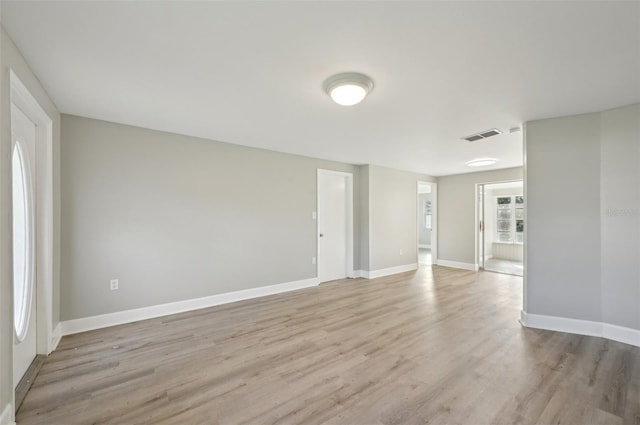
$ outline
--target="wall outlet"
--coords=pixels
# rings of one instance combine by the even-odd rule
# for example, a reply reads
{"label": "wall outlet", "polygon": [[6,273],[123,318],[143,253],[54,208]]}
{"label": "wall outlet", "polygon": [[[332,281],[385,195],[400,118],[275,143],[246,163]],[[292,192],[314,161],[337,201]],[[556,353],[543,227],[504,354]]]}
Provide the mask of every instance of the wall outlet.
{"label": "wall outlet", "polygon": [[400,255],[403,255],[403,249],[400,249],[399,252]]}
{"label": "wall outlet", "polygon": [[315,220],[317,219],[317,214],[314,210],[312,213],[312,219]]}
{"label": "wall outlet", "polygon": [[117,279],[114,279],[110,280],[110,289],[111,291],[120,289],[119,288],[119,280]]}
{"label": "wall outlet", "polygon": [[316,257],[312,257],[311,262],[314,266],[316,263]]}

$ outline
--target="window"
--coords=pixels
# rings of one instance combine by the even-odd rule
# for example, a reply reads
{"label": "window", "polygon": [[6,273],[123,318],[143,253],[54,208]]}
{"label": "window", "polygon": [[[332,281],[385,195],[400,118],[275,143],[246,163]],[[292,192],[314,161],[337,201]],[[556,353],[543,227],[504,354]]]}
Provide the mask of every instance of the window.
{"label": "window", "polygon": [[431,205],[431,201],[429,200],[424,200],[423,208],[425,228],[431,230],[432,228],[432,222]]}
{"label": "window", "polygon": [[523,243],[524,239],[523,235],[524,229],[524,197],[520,195],[515,196],[500,196],[496,197],[496,238],[498,242],[507,243]]}
{"label": "window", "polygon": [[13,238],[13,272],[14,302],[14,320],[16,336],[20,342],[25,338],[28,328],[33,292],[33,272],[34,268],[33,242],[32,192],[31,187],[29,165],[27,154],[20,142],[16,142],[12,155],[12,206],[13,220],[12,224]]}

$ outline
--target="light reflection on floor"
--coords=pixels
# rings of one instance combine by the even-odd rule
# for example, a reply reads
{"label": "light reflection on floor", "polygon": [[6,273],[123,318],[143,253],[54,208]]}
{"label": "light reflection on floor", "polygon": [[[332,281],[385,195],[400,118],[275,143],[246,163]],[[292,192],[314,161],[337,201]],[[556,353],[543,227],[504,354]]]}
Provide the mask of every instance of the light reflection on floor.
{"label": "light reflection on floor", "polygon": [[508,260],[492,258],[485,261],[485,270],[490,271],[509,274],[520,276],[523,276],[523,262]]}
{"label": "light reflection on floor", "polygon": [[420,266],[421,265],[430,265],[432,264],[432,260],[431,249],[429,248],[419,248],[419,253],[418,258]]}

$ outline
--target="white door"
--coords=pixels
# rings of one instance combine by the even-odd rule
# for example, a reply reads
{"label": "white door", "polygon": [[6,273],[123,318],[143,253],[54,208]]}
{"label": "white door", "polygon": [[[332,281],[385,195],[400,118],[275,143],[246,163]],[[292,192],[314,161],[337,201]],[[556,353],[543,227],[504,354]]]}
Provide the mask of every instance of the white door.
{"label": "white door", "polygon": [[320,283],[338,279],[343,279],[347,277],[347,250],[348,236],[347,232],[348,222],[348,176],[343,174],[319,171],[318,176],[318,275]]}
{"label": "white door", "polygon": [[36,233],[35,225],[36,199],[35,176],[36,158],[36,126],[19,108],[12,104],[11,111],[12,157],[12,203],[13,269],[14,309],[14,385],[17,385],[36,356],[37,346],[36,287],[35,253]]}

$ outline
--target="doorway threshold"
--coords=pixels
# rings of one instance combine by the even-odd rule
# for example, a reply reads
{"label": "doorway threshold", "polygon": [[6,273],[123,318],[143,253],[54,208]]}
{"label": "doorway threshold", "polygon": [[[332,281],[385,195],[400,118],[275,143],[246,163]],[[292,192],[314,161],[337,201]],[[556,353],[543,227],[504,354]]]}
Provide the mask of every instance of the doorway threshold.
{"label": "doorway threshold", "polygon": [[15,390],[15,412],[17,413],[20,407],[33,383],[35,379],[42,367],[46,359],[46,355],[37,355],[34,359],[23,377],[18,384]]}

